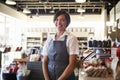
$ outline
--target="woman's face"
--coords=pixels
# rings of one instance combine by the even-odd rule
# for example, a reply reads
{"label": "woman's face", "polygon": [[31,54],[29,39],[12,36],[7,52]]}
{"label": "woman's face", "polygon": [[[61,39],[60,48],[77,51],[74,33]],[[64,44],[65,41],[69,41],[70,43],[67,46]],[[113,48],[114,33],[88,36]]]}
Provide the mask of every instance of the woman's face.
{"label": "woman's face", "polygon": [[59,15],[55,21],[54,22],[56,27],[58,31],[65,31],[67,23],[66,19],[64,15]]}

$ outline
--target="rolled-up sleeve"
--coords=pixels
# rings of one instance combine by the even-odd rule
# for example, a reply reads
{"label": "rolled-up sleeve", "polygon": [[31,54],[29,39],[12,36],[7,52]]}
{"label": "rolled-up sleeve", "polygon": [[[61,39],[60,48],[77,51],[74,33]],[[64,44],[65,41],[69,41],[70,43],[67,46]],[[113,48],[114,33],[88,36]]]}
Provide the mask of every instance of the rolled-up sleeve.
{"label": "rolled-up sleeve", "polygon": [[49,38],[48,38],[45,43],[43,47],[42,54],[44,56],[48,55],[48,46],[51,39]]}
{"label": "rolled-up sleeve", "polygon": [[79,54],[79,50],[78,41],[76,37],[75,36],[71,37],[68,41],[68,50],[70,55],[74,54],[78,55]]}
{"label": "rolled-up sleeve", "polygon": [[47,51],[46,46],[48,45],[44,45],[43,48],[42,53],[43,57],[45,55],[47,55]]}

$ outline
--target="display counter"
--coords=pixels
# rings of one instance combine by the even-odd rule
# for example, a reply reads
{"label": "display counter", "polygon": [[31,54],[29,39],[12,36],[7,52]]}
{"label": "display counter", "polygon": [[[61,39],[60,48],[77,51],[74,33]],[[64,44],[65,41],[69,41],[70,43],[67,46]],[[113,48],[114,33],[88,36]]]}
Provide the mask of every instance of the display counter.
{"label": "display counter", "polygon": [[112,78],[94,78],[90,77],[86,77],[84,78],[79,78],[79,80],[115,80]]}
{"label": "display counter", "polygon": [[[96,72],[95,70],[92,70],[95,71],[95,73],[92,72],[92,71],[90,71],[90,75],[89,74],[87,74],[87,72],[84,69],[81,69],[79,70],[79,79],[78,80],[114,80],[113,76],[108,74],[106,71],[103,71],[102,70],[100,71],[100,69],[97,70]],[[101,72],[102,71],[102,72]]]}
{"label": "display counter", "polygon": [[27,80],[44,80],[44,78],[42,68],[42,62],[41,61],[38,61],[34,62],[28,62],[26,63],[27,65],[28,70],[31,70],[29,77],[29,79]]}
{"label": "display counter", "polygon": [[2,73],[3,80],[17,80],[16,75],[16,73]]}

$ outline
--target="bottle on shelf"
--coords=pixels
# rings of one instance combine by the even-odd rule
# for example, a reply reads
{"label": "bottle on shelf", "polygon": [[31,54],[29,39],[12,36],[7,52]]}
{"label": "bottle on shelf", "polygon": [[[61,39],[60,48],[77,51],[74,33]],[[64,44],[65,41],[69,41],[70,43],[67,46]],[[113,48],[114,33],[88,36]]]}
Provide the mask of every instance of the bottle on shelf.
{"label": "bottle on shelf", "polygon": [[93,47],[92,41],[93,41],[91,37],[90,40],[88,42],[88,47]]}

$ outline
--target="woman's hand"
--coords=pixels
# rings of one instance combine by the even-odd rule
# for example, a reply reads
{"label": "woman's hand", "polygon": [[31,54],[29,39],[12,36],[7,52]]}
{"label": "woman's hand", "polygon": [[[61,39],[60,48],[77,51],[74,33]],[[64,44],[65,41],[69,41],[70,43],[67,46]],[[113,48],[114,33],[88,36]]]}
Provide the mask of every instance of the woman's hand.
{"label": "woman's hand", "polygon": [[58,79],[59,80],[66,80],[74,70],[75,66],[76,59],[76,55],[70,55],[69,60],[69,64],[68,65],[62,74]]}
{"label": "woman's hand", "polygon": [[66,80],[64,79],[60,77],[59,76],[58,80]]}

